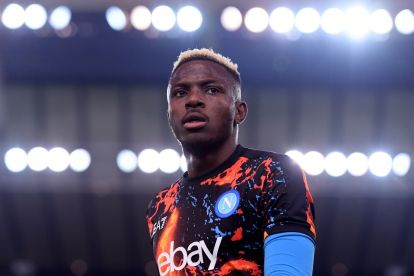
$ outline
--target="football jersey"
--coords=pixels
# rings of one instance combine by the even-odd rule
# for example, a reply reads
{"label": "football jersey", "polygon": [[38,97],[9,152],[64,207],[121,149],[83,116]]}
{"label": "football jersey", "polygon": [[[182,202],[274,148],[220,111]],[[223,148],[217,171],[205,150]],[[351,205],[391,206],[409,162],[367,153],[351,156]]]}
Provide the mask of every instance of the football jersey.
{"label": "football jersey", "polygon": [[238,145],[234,153],[224,162],[216,168],[200,177],[190,178],[186,172],[182,178],[157,194],[150,202],[147,211],[147,223],[153,247],[153,251],[160,275],[263,275],[264,261],[264,239],[269,235],[285,232],[298,232],[306,234],[315,240],[314,211],[313,202],[304,173],[298,165],[287,156],[270,152],[249,149]]}

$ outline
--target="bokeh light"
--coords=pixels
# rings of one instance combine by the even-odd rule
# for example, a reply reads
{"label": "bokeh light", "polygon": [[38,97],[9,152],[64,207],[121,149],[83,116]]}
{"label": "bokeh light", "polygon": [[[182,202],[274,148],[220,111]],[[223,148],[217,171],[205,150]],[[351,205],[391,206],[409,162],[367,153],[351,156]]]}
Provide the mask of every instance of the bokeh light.
{"label": "bokeh light", "polygon": [[119,152],[117,156],[116,162],[120,170],[126,173],[130,173],[134,171],[137,167],[137,158],[136,154],[132,151],[128,149],[124,149]]}
{"label": "bokeh light", "polygon": [[28,153],[28,167],[34,171],[41,171],[45,170],[48,166],[48,155],[49,153],[45,148],[41,147],[33,147]]}
{"label": "bokeh light", "polygon": [[186,172],[187,170],[187,164],[186,159],[184,155],[185,154],[182,154],[180,160],[180,167],[182,171],[182,172]]}
{"label": "bokeh light", "polygon": [[393,26],[393,20],[389,12],[384,9],[379,9],[374,11],[371,15],[370,20],[371,30],[375,33],[380,34],[384,34],[388,33],[392,30]]}
{"label": "bokeh light", "polygon": [[318,11],[312,8],[307,7],[307,8],[300,9],[296,15],[295,22],[296,27],[300,32],[305,33],[312,33],[318,30],[318,29],[320,25],[320,15]]}
{"label": "bokeh light", "polygon": [[195,7],[191,6],[185,6],[178,11],[177,16],[177,23],[179,27],[183,30],[187,32],[193,32],[197,30],[201,27],[203,19],[202,16],[201,12]]}
{"label": "bokeh light", "polygon": [[69,164],[71,169],[76,172],[82,172],[88,169],[91,163],[91,156],[89,152],[87,150],[79,148],[71,152],[69,159]]}
{"label": "bokeh light", "polygon": [[231,7],[226,7],[223,11],[221,15],[221,23],[224,29],[228,31],[235,31],[239,29],[241,27],[243,20],[241,12],[235,7],[229,6]]}
{"label": "bokeh light", "polygon": [[290,32],[293,28],[295,23],[295,16],[294,14],[289,8],[285,7],[280,7],[273,10],[270,15],[269,22],[270,27],[276,32],[279,33],[286,33]]}
{"label": "bokeh light", "polygon": [[361,38],[368,34],[368,33],[370,29],[370,15],[366,9],[364,7],[360,6],[355,6],[347,10],[346,15],[346,19],[345,28],[347,32],[351,37],[356,38]]}
{"label": "bokeh light", "polygon": [[321,174],[324,170],[324,156],[320,153],[316,151],[311,151],[306,153],[303,157],[303,168],[307,174],[312,175],[317,175]]}
{"label": "bokeh light", "polygon": [[354,152],[347,157],[347,168],[349,173],[354,176],[361,176],[368,172],[369,166],[369,161],[368,157],[364,154],[359,152]]}
{"label": "bokeh light", "polygon": [[49,150],[48,157],[48,165],[49,169],[55,172],[61,172],[67,169],[69,166],[70,161],[69,160],[69,154],[67,150],[63,148],[59,147],[56,147]]}
{"label": "bokeh light", "polygon": [[68,7],[64,6],[59,6],[52,11],[49,17],[49,24],[56,30],[60,30],[65,28],[70,24],[72,15],[71,11]]}
{"label": "bokeh light", "polygon": [[346,156],[342,153],[338,152],[330,152],[325,158],[325,170],[330,176],[337,177],[341,176],[345,174],[347,170],[347,160]]}
{"label": "bokeh light", "polygon": [[244,22],[247,29],[252,32],[257,33],[263,32],[268,27],[269,21],[269,16],[267,12],[263,9],[258,7],[254,7],[247,11]]}
{"label": "bokeh light", "polygon": [[30,4],[25,10],[25,23],[28,28],[35,30],[42,28],[46,23],[48,18],[46,10],[44,7],[38,4]]}
{"label": "bokeh light", "polygon": [[153,173],[159,169],[159,154],[156,150],[152,149],[144,149],[138,156],[138,166],[141,170],[142,171],[146,173]]}
{"label": "bokeh light", "polygon": [[412,11],[408,9],[406,9],[401,11],[396,15],[395,20],[395,26],[398,31],[402,34],[407,35],[414,33],[414,15]]}
{"label": "bokeh light", "polygon": [[23,149],[16,147],[9,149],[6,153],[4,157],[4,161],[6,166],[9,171],[16,173],[23,171],[27,166],[27,155],[26,153]]}
{"label": "bokeh light", "polygon": [[405,153],[398,153],[393,159],[393,164],[392,168],[394,173],[395,174],[399,176],[405,176],[408,172],[410,168],[411,164],[411,159],[409,154]]}
{"label": "bokeh light", "polygon": [[335,35],[340,33],[344,31],[345,25],[345,13],[341,10],[337,8],[330,8],[323,12],[321,19],[321,27],[326,33]]}
{"label": "bokeh light", "polygon": [[114,30],[119,31],[123,30],[126,26],[128,22],[127,21],[127,17],[123,10],[122,11],[119,7],[113,6],[112,6],[107,9],[106,14],[106,19],[110,27]]}
{"label": "bokeh light", "polygon": [[156,7],[152,12],[152,23],[154,27],[158,30],[163,32],[171,30],[174,26],[176,22],[176,17],[174,11],[168,6],[163,5]]}
{"label": "bokeh light", "polygon": [[393,161],[390,155],[384,152],[374,152],[369,158],[369,168],[370,172],[376,176],[380,177],[384,177],[386,176],[391,172],[393,164]]}
{"label": "bokeh light", "polygon": [[151,25],[151,13],[149,9],[147,7],[143,6],[136,6],[132,11],[130,17],[131,22],[132,26],[138,30],[143,31],[148,29]]}
{"label": "bokeh light", "polygon": [[162,172],[167,173],[173,173],[179,170],[181,164],[180,163],[180,155],[175,150],[171,149],[163,149],[159,154],[159,167]]}
{"label": "bokeh light", "polygon": [[17,29],[24,25],[25,19],[25,10],[19,5],[14,3],[10,3],[12,4],[7,5],[2,14],[2,22],[4,26],[10,29]]}

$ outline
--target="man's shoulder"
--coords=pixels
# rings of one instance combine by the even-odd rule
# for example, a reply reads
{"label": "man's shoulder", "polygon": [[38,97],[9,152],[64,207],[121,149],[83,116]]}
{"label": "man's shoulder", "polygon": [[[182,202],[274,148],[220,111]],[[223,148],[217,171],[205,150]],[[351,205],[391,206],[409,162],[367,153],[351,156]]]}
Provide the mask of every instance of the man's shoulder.
{"label": "man's shoulder", "polygon": [[[155,208],[154,207],[154,206],[158,206],[162,203],[164,205],[169,205],[170,201],[166,202],[166,199],[170,199],[174,198],[177,194],[179,189],[179,186],[182,180],[182,178],[180,178],[168,186],[162,189],[154,195],[148,204],[147,208],[147,212],[151,212],[151,209]],[[167,208],[170,206],[162,206]]]}
{"label": "man's shoulder", "polygon": [[244,149],[243,153],[247,158],[252,159],[258,159],[256,158],[265,159],[269,159],[276,162],[281,162],[283,163],[293,161],[290,157],[285,154],[283,154],[267,150],[257,149],[245,147],[243,147]]}

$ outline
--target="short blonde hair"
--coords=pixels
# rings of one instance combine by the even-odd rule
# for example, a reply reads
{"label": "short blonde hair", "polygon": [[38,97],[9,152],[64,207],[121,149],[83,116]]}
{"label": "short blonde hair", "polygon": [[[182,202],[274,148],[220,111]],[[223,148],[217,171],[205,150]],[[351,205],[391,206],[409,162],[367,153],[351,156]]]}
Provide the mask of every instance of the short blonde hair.
{"label": "short blonde hair", "polygon": [[208,60],[219,64],[226,68],[229,72],[234,78],[237,84],[236,98],[240,99],[241,95],[240,86],[241,88],[241,78],[240,74],[238,70],[238,65],[230,60],[231,59],[213,51],[212,49],[203,48],[199,49],[195,48],[196,49],[191,49],[181,52],[176,61],[174,62],[172,71],[171,72],[170,79],[178,68],[183,64],[190,61],[195,60]]}

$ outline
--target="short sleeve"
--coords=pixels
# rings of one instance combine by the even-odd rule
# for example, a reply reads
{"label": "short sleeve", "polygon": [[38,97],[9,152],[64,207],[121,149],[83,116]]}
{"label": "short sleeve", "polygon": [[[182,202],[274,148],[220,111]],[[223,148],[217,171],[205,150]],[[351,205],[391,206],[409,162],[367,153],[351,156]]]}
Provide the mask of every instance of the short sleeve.
{"label": "short sleeve", "polygon": [[264,223],[263,227],[264,231],[264,239],[269,235],[285,232],[298,232],[306,234],[314,239],[316,238],[316,233],[314,223],[315,213],[313,199],[309,189],[305,174],[298,164],[285,155],[280,155],[276,162],[276,166],[266,175],[267,179],[264,189],[263,199],[263,209]]}

